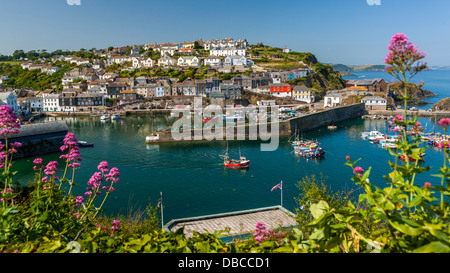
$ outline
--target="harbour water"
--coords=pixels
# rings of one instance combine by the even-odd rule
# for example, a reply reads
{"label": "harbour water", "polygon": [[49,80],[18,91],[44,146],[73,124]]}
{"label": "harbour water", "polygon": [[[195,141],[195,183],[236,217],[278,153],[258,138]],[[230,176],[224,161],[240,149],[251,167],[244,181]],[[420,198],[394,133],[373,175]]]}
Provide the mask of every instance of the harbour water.
{"label": "harbour water", "polygon": [[[323,159],[307,159],[297,157],[290,146],[288,137],[281,137],[279,148],[272,152],[261,152],[259,141],[210,141],[183,143],[170,143],[154,145],[145,145],[145,136],[160,128],[171,125],[173,121],[168,115],[130,115],[119,121],[101,121],[99,117],[65,117],[70,132],[74,132],[78,139],[96,143],[94,147],[81,149],[82,163],[75,176],[77,185],[74,194],[83,195],[87,182],[101,161],[107,161],[110,167],[118,167],[121,174],[120,180],[105,206],[106,214],[117,215],[118,213],[127,214],[130,208],[145,209],[149,202],[155,205],[162,191],[164,210],[164,223],[174,219],[266,207],[280,204],[281,190],[270,191],[272,187],[283,181],[283,206],[292,212],[299,206],[294,199],[299,193],[296,183],[306,176],[322,177],[333,190],[348,190],[356,187],[351,180],[352,172],[350,168],[344,165],[347,154],[353,159],[362,158],[357,164],[364,169],[372,166],[371,182],[381,188],[387,183],[383,178],[390,170],[387,160],[394,160],[385,149],[360,138],[360,132],[374,130],[392,134],[385,120],[373,120],[355,119],[339,123],[336,130],[330,131],[325,127],[317,130],[303,133],[303,138],[319,140],[326,153]],[[428,71],[423,73],[425,88],[440,95],[429,100],[436,101],[450,94],[447,90],[449,86],[450,71]],[[426,151],[424,165],[432,167],[430,172],[419,175],[416,179],[418,186],[427,181],[437,185],[441,182],[430,174],[436,174],[443,161],[443,151],[431,147]],[[224,169],[220,155],[224,153],[228,143],[231,157],[239,157],[239,152],[251,160],[249,169],[245,170]],[[33,179],[33,158],[17,160],[13,168],[20,171],[15,178],[24,183]],[[426,129],[444,132],[437,124],[437,118],[418,118]],[[356,77],[375,78],[380,77],[390,81],[385,72],[358,72]],[[45,161],[58,160],[59,154],[51,154],[42,157]],[[441,80],[432,80],[437,76]],[[45,118],[51,120],[57,118]]]}

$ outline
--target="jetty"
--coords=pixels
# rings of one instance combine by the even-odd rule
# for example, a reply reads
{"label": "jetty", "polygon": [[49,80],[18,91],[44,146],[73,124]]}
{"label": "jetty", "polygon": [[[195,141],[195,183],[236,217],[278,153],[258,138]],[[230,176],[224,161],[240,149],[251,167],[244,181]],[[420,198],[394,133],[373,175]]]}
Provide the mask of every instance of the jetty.
{"label": "jetty", "polygon": [[[17,148],[17,152],[14,156],[15,159],[19,158],[32,157],[56,152],[60,152],[60,146],[63,145],[64,136],[68,133],[68,125],[63,121],[56,121],[54,122],[50,122],[38,123],[22,125],[19,130],[19,134],[13,135],[7,139],[10,142],[21,142],[23,146]],[[0,141],[4,144],[4,137],[0,135]]]}
{"label": "jetty", "polygon": [[225,230],[225,228],[229,228],[229,233],[227,237],[237,237],[252,233],[254,232],[256,224],[259,222],[263,223],[268,229],[286,228],[290,228],[297,225],[295,218],[295,214],[280,206],[272,206],[263,208],[233,212],[186,218],[172,220],[162,227],[169,232],[173,232],[184,226],[184,233],[187,238],[192,237],[194,231],[201,233],[207,232],[212,233]]}
{"label": "jetty", "polygon": [[[443,116],[450,117],[450,111],[431,111],[419,109],[420,110],[407,110],[407,114],[410,116],[414,116],[416,115],[419,117],[436,117]],[[368,114],[371,115],[382,115],[387,116],[404,115],[405,111],[404,109],[398,109],[396,110],[368,110]]]}

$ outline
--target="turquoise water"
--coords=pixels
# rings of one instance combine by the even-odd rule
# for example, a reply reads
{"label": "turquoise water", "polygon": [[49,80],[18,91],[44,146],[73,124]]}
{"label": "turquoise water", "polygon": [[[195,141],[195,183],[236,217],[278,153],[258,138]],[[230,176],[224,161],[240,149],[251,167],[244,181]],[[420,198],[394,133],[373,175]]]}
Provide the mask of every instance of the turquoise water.
{"label": "turquoise water", "polygon": [[[416,75],[416,76],[409,82],[419,84],[422,80],[424,84],[423,89],[429,90],[438,96],[424,99],[424,101],[431,103],[431,104],[418,107],[418,108],[427,110],[435,103],[442,99],[450,96],[450,70],[432,70],[430,71],[423,71]],[[356,76],[342,77],[345,79],[365,79],[382,78],[389,83],[393,80],[395,82],[399,81],[395,77],[383,71],[371,71],[369,72],[350,72]]]}
{"label": "turquoise water", "polygon": [[[385,150],[360,138],[360,132],[376,129],[391,134],[385,120],[373,120],[355,119],[336,124],[339,128],[332,132],[326,128],[304,133],[305,138],[318,140],[326,152],[325,159],[306,159],[297,157],[290,146],[287,137],[281,138],[279,148],[272,152],[261,152],[259,141],[228,141],[231,157],[237,157],[240,149],[241,153],[251,160],[250,168],[246,170],[225,169],[219,156],[224,153],[228,142],[222,141],[160,144],[156,145],[145,145],[145,136],[158,129],[169,125],[174,121],[167,116],[131,115],[117,122],[110,121],[104,122],[97,117],[77,117],[65,118],[70,130],[75,133],[78,139],[95,143],[95,148],[81,148],[82,166],[76,173],[76,181],[79,185],[75,189],[75,193],[80,195],[84,193],[87,182],[101,161],[108,161],[110,167],[118,167],[121,174],[120,181],[116,186],[116,190],[107,201],[105,206],[107,214],[126,214],[131,207],[144,209],[150,201],[155,205],[162,191],[164,210],[164,223],[172,219],[259,208],[280,204],[280,190],[270,192],[273,186],[283,180],[283,206],[292,211],[298,206],[294,199],[300,194],[295,184],[304,177],[314,175],[323,177],[333,190],[348,190],[356,187],[351,180],[352,172],[350,168],[344,165],[347,154],[353,159],[362,158],[358,164],[365,169],[372,165],[371,182],[379,186],[384,186],[386,182],[382,176],[389,172],[388,159],[393,160]],[[432,166],[431,171],[416,177],[418,185],[428,181],[434,184],[440,184],[439,179],[429,176],[436,173],[443,160],[443,152],[431,147],[426,153],[424,165]],[[21,171],[17,179],[24,183],[33,178],[32,167],[32,158],[17,161],[13,168]],[[437,120],[428,118],[419,118],[419,121],[431,131]],[[43,156],[45,162],[58,159],[59,154]],[[445,89],[447,84],[430,82],[430,86],[434,84]],[[366,77],[375,78],[375,72],[366,72]],[[442,131],[437,125],[433,129]],[[448,77],[442,80],[448,83]]]}

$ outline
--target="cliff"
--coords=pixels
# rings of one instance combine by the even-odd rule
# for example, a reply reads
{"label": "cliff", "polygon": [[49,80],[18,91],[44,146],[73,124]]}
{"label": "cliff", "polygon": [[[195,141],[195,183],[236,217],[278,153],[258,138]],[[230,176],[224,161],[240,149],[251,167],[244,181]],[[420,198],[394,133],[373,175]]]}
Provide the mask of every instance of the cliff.
{"label": "cliff", "polygon": [[450,98],[447,97],[447,98],[442,99],[435,104],[431,107],[432,111],[450,111]]}
{"label": "cliff", "polygon": [[[424,105],[429,104],[429,103],[422,100],[422,99],[435,96],[437,95],[428,90],[422,88],[421,85],[417,86],[417,85],[413,83],[409,83],[408,86],[408,96],[414,100],[409,101],[408,104],[411,105]],[[393,95],[394,101],[397,104],[403,104],[403,100],[401,98],[403,95],[404,90],[404,86],[402,82],[397,82],[395,83],[390,85],[390,88],[394,91]]]}

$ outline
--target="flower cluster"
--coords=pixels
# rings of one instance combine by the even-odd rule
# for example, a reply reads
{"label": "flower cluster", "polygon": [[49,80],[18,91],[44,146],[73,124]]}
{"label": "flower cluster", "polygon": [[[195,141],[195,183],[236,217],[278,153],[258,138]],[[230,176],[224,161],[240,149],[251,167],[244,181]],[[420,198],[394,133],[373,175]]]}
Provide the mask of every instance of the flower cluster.
{"label": "flower cluster", "polygon": [[1,195],[0,200],[1,201],[3,202],[12,200],[14,201],[16,200],[12,199],[14,195],[13,193],[13,189],[9,188],[7,188],[7,189],[0,192]]}
{"label": "flower cluster", "polygon": [[18,134],[19,132],[18,128],[22,126],[17,122],[17,118],[10,107],[7,105],[3,105],[1,106],[0,107],[0,135],[4,136],[8,136],[12,134]]}
{"label": "flower cluster", "polygon": [[439,120],[438,124],[445,127],[446,129],[450,123],[450,118],[443,118]]}
{"label": "flower cluster", "polygon": [[77,140],[74,134],[70,132],[68,133],[67,133],[64,139],[64,145],[61,146],[60,149],[63,152],[67,150],[68,150],[68,153],[60,156],[61,159],[65,159],[67,164],[68,164],[67,167],[75,169],[76,168],[80,166],[80,163],[75,162],[78,161],[82,161],[80,154]]}
{"label": "flower cluster", "polygon": [[103,226],[99,224],[97,226],[96,224],[96,229],[100,231],[101,230],[106,233],[109,230],[111,230],[110,237],[114,236],[114,232],[118,231],[119,229],[120,221],[118,220],[113,220],[113,221],[110,228],[106,227],[108,226]]}
{"label": "flower cluster", "polygon": [[413,64],[425,57],[425,53],[423,52],[417,47],[412,43],[411,43],[406,35],[402,33],[398,33],[393,36],[389,44],[388,49],[389,49],[388,54],[384,60],[384,62],[391,66],[386,66],[386,72],[395,76],[399,78],[398,72],[403,72],[408,71],[411,73],[410,78],[417,73],[421,71],[427,67],[426,63],[419,63],[413,68]]}
{"label": "flower cluster", "polygon": [[280,230],[277,234],[273,229],[270,229],[266,230],[266,228],[264,224],[260,222],[256,223],[255,232],[253,235],[254,239],[260,244],[265,241],[268,240],[275,240],[279,241],[286,235],[281,231]]}

